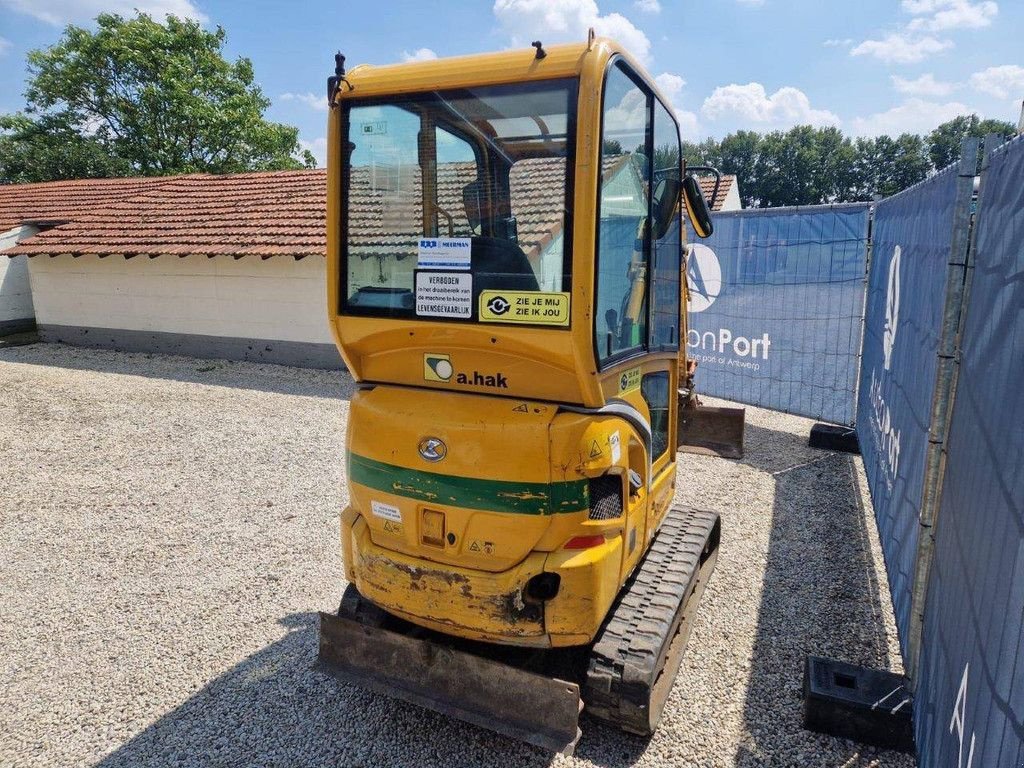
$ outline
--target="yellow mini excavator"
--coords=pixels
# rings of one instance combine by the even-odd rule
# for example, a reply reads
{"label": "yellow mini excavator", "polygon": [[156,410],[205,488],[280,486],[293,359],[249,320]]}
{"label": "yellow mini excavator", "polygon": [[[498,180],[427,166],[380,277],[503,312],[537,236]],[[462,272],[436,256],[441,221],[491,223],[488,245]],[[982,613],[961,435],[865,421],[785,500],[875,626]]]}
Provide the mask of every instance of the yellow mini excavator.
{"label": "yellow mini excavator", "polygon": [[337,614],[321,614],[319,663],[343,680],[434,709],[552,750],[570,753],[579,737],[580,711],[637,735],[654,732],[680,663],[699,598],[717,560],[719,516],[675,504],[678,447],[688,438],[708,449],[735,454],[742,436],[742,410],[703,409],[696,400],[685,354],[684,211],[698,237],[711,233],[711,215],[698,183],[683,165],[677,120],[651,78],[618,44],[592,35],[583,43],[385,66],[346,68],[339,53],[329,91],[327,287],[329,319],[336,343],[359,387],[351,400],[346,445],[349,504],[341,514],[341,542],[347,586]]}

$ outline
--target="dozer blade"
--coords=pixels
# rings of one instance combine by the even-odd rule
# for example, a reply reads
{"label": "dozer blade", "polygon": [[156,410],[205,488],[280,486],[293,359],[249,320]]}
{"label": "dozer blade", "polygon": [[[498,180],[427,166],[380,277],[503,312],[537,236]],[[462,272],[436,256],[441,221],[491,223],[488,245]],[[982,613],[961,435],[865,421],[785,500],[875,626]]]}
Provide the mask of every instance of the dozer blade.
{"label": "dozer blade", "polygon": [[570,756],[580,736],[578,721],[582,706],[578,684],[551,678],[484,658],[425,639],[412,637],[335,615],[320,613],[319,666],[343,681],[416,704],[552,751]]}
{"label": "dozer blade", "polygon": [[682,452],[719,456],[724,458],[739,459],[743,457],[745,409],[741,408],[684,405],[680,396],[679,425],[677,433],[677,446]]}

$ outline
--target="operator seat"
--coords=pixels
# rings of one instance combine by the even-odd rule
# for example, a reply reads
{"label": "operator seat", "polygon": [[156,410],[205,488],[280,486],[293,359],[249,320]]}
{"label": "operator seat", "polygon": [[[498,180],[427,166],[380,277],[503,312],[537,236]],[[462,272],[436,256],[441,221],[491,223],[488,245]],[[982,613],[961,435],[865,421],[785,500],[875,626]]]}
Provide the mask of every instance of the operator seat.
{"label": "operator seat", "polygon": [[[471,266],[473,278],[473,308],[479,307],[479,295],[483,290],[539,291],[539,284],[529,260],[518,244],[508,239],[475,234],[471,239]],[[468,221],[474,230],[483,229],[485,198],[480,180],[475,180],[463,187],[463,201]]]}

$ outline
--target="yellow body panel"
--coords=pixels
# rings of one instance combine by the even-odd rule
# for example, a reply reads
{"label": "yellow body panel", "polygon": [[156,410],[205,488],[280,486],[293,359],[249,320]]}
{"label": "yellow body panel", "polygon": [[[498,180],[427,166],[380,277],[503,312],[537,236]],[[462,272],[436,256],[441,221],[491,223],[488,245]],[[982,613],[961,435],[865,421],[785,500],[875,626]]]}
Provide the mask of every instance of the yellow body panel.
{"label": "yellow body panel", "polygon": [[[592,44],[550,46],[544,59],[537,59],[532,48],[402,65],[353,68],[338,91],[337,100],[569,77],[578,79],[572,226],[572,279],[568,327],[535,327],[339,315],[341,228],[341,127],[337,108],[330,111],[328,141],[328,311],[332,333],[349,370],[364,387],[352,399],[347,440],[350,505],[341,515],[342,545],[346,576],[367,598],[392,613],[424,627],[471,639],[541,647],[584,644],[594,637],[625,580],[642,557],[670,503],[675,485],[675,404],[668,409],[669,448],[660,456],[648,456],[644,436],[626,418],[593,412],[612,401],[628,402],[650,424],[651,416],[638,386],[643,373],[668,371],[672,394],[679,383],[675,351],[637,356],[600,372],[594,349],[595,222],[600,180],[601,96],[605,72],[613,56],[621,55],[640,74],[644,70],[612,41],[597,38]],[[607,473],[622,480],[623,514],[610,520],[588,520],[590,481]],[[561,579],[557,596],[540,604],[526,594],[528,580],[545,572]],[[423,446],[428,439],[440,441],[448,452],[434,463],[424,458]],[[564,548],[575,537],[600,537],[584,549]],[[430,359],[447,361],[448,376],[437,376]]]}

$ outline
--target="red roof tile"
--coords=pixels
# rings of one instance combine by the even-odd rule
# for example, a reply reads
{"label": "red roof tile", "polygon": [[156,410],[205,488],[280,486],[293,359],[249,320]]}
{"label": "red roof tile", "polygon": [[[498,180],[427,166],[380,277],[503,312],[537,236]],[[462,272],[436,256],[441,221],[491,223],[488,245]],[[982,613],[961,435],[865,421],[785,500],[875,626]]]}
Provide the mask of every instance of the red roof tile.
{"label": "red roof tile", "polygon": [[[736,176],[723,174],[717,196],[712,207],[712,211],[721,211],[723,205],[732,185],[736,184]],[[712,202],[712,196],[714,192],[715,182],[715,176],[699,176],[698,179],[703,193],[710,206]]]}
{"label": "red roof tile", "polygon": [[0,185],[0,233],[26,223],[45,223],[52,224],[70,221],[90,210],[134,195],[148,188],[170,182],[170,177],[157,178],[127,178],[74,180],[12,185]]}
{"label": "red roof tile", "polygon": [[[99,195],[69,213],[70,222],[42,232],[5,251],[6,255],[70,254],[160,255],[164,254],[309,255],[325,253],[325,170],[303,170],[214,176],[202,174],[154,179],[114,180],[110,183],[136,182],[138,186],[128,195]],[[46,203],[50,210],[59,210],[59,199]],[[63,191],[56,189],[49,193],[58,197]]]}
{"label": "red roof tile", "polygon": [[[80,254],[119,255],[261,255],[323,255],[325,251],[326,173],[323,169],[219,175],[200,174],[160,178],[95,180],[0,186],[0,232],[26,222],[67,222],[43,231],[5,251],[5,255]],[[403,187],[403,180],[389,177],[385,170],[355,169],[351,182],[353,209],[369,214],[352,221],[352,250],[367,254],[414,255],[420,232],[420,183],[418,177],[409,181],[405,206],[394,190]],[[520,245],[532,260],[559,234],[563,219],[564,159],[524,159],[513,166],[511,184]],[[474,178],[472,163],[453,163],[438,165],[439,206],[453,218],[452,235],[470,236],[462,191]],[[439,215],[442,236],[448,234],[447,217]]]}

